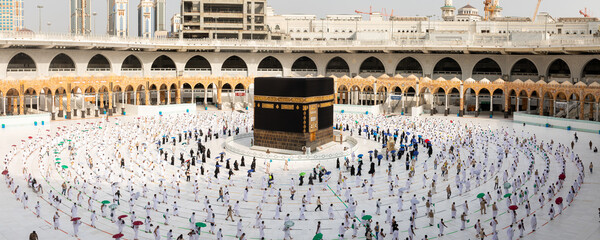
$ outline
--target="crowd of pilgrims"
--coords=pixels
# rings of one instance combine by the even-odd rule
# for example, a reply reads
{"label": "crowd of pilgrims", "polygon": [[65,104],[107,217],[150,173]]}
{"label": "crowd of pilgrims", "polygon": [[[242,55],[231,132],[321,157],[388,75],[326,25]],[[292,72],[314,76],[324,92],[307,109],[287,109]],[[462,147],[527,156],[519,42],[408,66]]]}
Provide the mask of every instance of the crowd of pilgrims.
{"label": "crowd of pilgrims", "polygon": [[[42,131],[12,146],[5,155],[2,167],[6,185],[24,208],[31,208],[36,216],[52,222],[54,229],[64,229],[65,222],[70,222],[69,234],[79,236],[80,225],[100,230],[116,238],[149,239],[253,238],[270,239],[308,238],[306,234],[324,234],[324,239],[365,237],[369,239],[427,239],[433,235],[444,236],[446,228],[469,232],[477,239],[511,239],[523,236],[539,228],[538,221],[551,221],[572,203],[585,178],[584,163],[573,150],[574,146],[541,139],[525,131],[436,118],[389,117],[378,115],[336,114],[334,128],[359,140],[360,148],[345,158],[302,163],[245,157],[225,152],[221,143],[224,138],[252,131],[252,113],[219,112],[155,117],[139,117],[71,124]],[[566,179],[572,184],[565,190]],[[363,174],[365,161],[369,169]],[[302,220],[314,220],[309,225]],[[300,231],[292,236],[292,229]]]}

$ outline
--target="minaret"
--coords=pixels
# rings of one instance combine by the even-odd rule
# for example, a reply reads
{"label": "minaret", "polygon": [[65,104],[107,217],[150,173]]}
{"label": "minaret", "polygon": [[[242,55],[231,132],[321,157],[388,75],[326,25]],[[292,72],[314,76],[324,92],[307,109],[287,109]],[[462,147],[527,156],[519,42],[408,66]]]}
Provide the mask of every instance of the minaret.
{"label": "minaret", "polygon": [[501,13],[503,9],[504,8],[500,7],[499,2],[501,0],[494,0],[494,3],[493,1],[495,8],[495,10],[491,17],[491,19],[498,18],[502,17],[502,15]]}
{"label": "minaret", "polygon": [[452,0],[445,0],[445,4],[442,8],[441,6],[442,13],[442,17],[444,20],[445,21],[454,21],[455,17],[455,12],[456,8],[453,5]]}

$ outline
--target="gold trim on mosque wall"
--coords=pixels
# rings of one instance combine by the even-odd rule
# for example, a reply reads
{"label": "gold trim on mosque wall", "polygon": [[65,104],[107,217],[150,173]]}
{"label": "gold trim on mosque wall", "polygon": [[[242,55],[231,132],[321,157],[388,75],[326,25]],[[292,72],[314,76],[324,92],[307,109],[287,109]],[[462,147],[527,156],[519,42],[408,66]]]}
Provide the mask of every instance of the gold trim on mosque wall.
{"label": "gold trim on mosque wall", "polygon": [[307,97],[287,97],[269,96],[255,95],[254,98],[255,101],[273,102],[290,103],[310,103],[315,102],[330,101],[334,100],[334,95],[332,94],[330,95],[319,96]]}

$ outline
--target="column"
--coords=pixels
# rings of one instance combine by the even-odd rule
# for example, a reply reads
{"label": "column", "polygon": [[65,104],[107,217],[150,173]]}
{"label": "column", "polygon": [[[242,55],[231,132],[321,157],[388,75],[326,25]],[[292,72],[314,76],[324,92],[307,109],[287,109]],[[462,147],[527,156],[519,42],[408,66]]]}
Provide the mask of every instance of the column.
{"label": "column", "polygon": [[171,89],[167,89],[166,98],[167,96],[166,102],[165,100],[167,106],[168,105],[171,103]]}
{"label": "column", "polygon": [[149,97],[150,95],[149,90],[145,90],[145,100],[144,98],[145,102],[144,100],[145,105],[149,105]]}
{"label": "column", "polygon": [[508,96],[505,90],[504,95],[505,100],[504,103],[504,118],[508,118],[509,112],[509,108],[510,98],[509,94]]}
{"label": "column", "polygon": [[113,112],[113,92],[110,92],[109,90],[108,94],[109,98],[108,96],[108,108],[107,112],[108,116],[112,116]]}
{"label": "column", "polygon": [[405,112],[405,94],[403,91],[401,101],[402,114],[403,113]]}
{"label": "column", "polygon": [[36,109],[39,113],[40,109],[40,95],[38,95],[40,94],[36,95],[36,100],[37,104]]}
{"label": "column", "polygon": [[191,99],[190,103],[194,103],[195,104],[196,102],[194,94],[195,96],[195,90],[192,86],[191,93]]}
{"label": "column", "polygon": [[71,100],[72,98],[71,93],[67,93],[67,97],[66,112],[66,117],[67,119],[71,119],[71,113],[72,115],[71,108]]}
{"label": "column", "polygon": [[5,104],[6,106],[6,97],[3,96],[1,100],[2,100],[2,110],[1,114],[2,113],[1,115],[6,115],[6,111],[5,106],[6,108]]}
{"label": "column", "polygon": [[476,96],[476,100],[475,111],[475,116],[478,117],[479,115],[479,96],[477,92]]}
{"label": "column", "polygon": [[[82,119],[83,117],[84,119],[86,114],[85,103],[86,103],[85,99],[85,95],[82,91],[81,98],[81,108],[80,110]],[[89,114],[88,112],[87,114]]]}
{"label": "column", "polygon": [[490,117],[494,116],[493,115],[493,93],[490,93]]}
{"label": "column", "polygon": [[464,86],[461,82],[460,89],[460,106],[459,115],[461,118],[464,114],[465,109],[464,108]]}
{"label": "column", "polygon": [[54,97],[55,97],[53,92],[49,95],[51,95],[51,107],[50,109],[52,120],[55,120],[54,103],[55,105],[54,101]]}
{"label": "column", "polygon": [[182,97],[180,88],[178,86],[176,89],[176,104],[181,104]]}
{"label": "column", "polygon": [[539,110],[539,115],[542,116],[543,116],[544,106],[544,95],[542,91],[538,101],[540,103],[538,104]]}
{"label": "column", "polygon": [[222,107],[222,88],[221,86],[217,88],[217,108],[220,110]]}
{"label": "column", "polygon": [[23,114],[24,116],[25,112],[24,113],[25,107],[24,109],[25,102],[24,95],[20,95],[18,98],[19,104],[18,109],[18,113],[19,115]]}
{"label": "column", "polygon": [[554,117],[555,109],[555,97],[553,97],[550,101],[551,105],[550,103],[549,110],[549,115],[552,117]]}
{"label": "column", "polygon": [[[158,106],[160,105],[162,101],[160,100],[162,100],[161,97],[161,92],[160,90],[156,90],[156,96],[157,100],[156,101],[156,105]],[[149,98],[150,103],[151,105],[151,102]]]}
{"label": "column", "polygon": [[515,111],[518,112],[519,112],[520,108],[520,97],[518,94],[516,97],[516,102]]}
{"label": "column", "polygon": [[449,110],[448,106],[449,98],[448,93],[445,93],[445,109],[444,116],[447,116],[449,114]]}
{"label": "column", "polygon": [[567,97],[566,102],[566,110],[565,108],[566,114],[566,119],[569,119],[569,111],[570,113],[569,108],[569,97]]}
{"label": "column", "polygon": [[202,89],[204,90],[204,102],[203,102],[206,107],[207,104],[207,96],[208,92],[207,94],[207,88]]}
{"label": "column", "polygon": [[434,115],[435,107],[435,98],[436,94],[432,94],[432,100],[430,106],[431,106],[430,115],[432,116]]}
{"label": "column", "polygon": [[59,94],[59,110],[58,117],[61,117],[62,118],[64,114],[63,109],[63,94]]}
{"label": "column", "polygon": [[584,98],[579,98],[581,99],[580,101],[580,105],[579,120],[584,120],[585,103],[585,102]]}

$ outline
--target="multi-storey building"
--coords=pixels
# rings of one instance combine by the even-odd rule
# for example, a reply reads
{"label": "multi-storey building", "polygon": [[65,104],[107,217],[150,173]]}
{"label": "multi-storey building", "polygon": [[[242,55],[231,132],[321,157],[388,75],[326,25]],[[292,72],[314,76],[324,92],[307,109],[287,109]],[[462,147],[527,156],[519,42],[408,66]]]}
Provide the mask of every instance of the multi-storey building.
{"label": "multi-storey building", "polygon": [[73,34],[86,35],[90,34],[91,30],[91,0],[70,0],[70,17],[69,28],[71,33]]}
{"label": "multi-storey building", "polygon": [[107,30],[109,35],[125,37],[129,35],[129,0],[108,0],[108,25]]}
{"label": "multi-storey building", "polygon": [[155,15],[156,13],[155,22],[155,26],[154,26],[156,31],[167,31],[166,22],[166,0],[155,0]]}
{"label": "multi-storey building", "polygon": [[140,0],[138,7],[138,36],[143,37],[149,38],[154,37],[155,29],[155,21],[156,15],[153,0]]}
{"label": "multi-storey building", "polygon": [[174,36],[180,32],[182,26],[181,23],[181,16],[179,13],[175,13],[171,19],[171,26],[170,31],[172,36]]}
{"label": "multi-storey building", "polygon": [[23,29],[24,23],[23,12],[24,14],[23,5],[23,0],[0,0],[0,32],[9,32],[18,31]]}
{"label": "multi-storey building", "polygon": [[183,29],[182,33],[184,38],[225,38],[248,39],[268,39],[271,37],[267,28],[266,21],[266,0],[182,0],[182,19]]}

